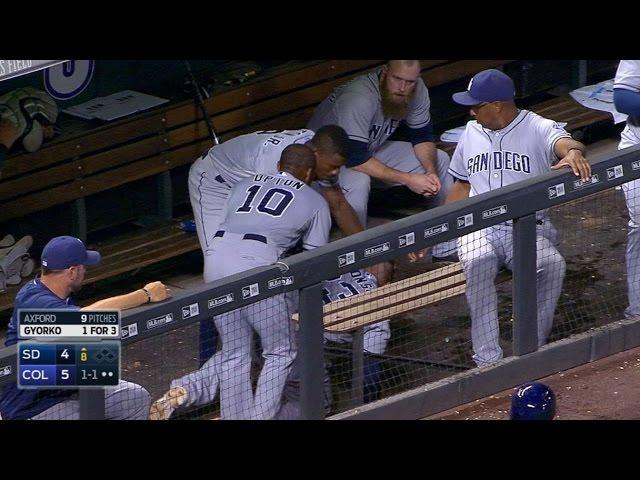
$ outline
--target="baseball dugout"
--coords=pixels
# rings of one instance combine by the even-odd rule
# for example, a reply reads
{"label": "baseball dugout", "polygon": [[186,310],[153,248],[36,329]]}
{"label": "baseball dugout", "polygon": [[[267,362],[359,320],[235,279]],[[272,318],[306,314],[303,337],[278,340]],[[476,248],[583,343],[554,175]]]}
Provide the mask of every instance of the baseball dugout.
{"label": "baseball dugout", "polygon": [[[292,292],[299,294],[298,351],[295,368],[297,379],[286,386],[299,389],[292,397],[298,402],[298,418],[419,418],[548,374],[640,345],[640,322],[632,318],[621,320],[627,297],[618,241],[624,242],[626,217],[621,193],[613,188],[640,177],[640,146],[591,159],[593,176],[589,182],[578,181],[571,172],[556,172],[377,227],[318,249],[289,257],[271,266],[254,269],[207,284],[176,290],[173,300],[123,313],[124,375],[146,388],[156,400],[180,374],[199,368],[189,338],[195,338],[197,322],[212,315],[231,314],[254,305],[253,316],[283,314],[268,308],[269,299]],[[513,220],[513,278],[498,285],[499,340],[506,358],[479,369],[472,364],[469,319],[458,314],[467,308],[462,292],[466,286],[456,264],[417,274],[409,272],[395,283],[357,295],[348,295],[323,309],[326,281],[386,260],[403,259],[408,252]],[[562,238],[559,248],[567,267],[548,345],[540,346],[537,341],[539,298],[536,277],[536,212],[549,209]],[[390,319],[390,336],[384,352],[367,352],[363,337],[369,324],[374,325],[384,317]],[[0,352],[0,384],[15,381],[15,347]],[[363,382],[371,357],[379,361],[378,391],[370,398]],[[100,408],[100,394],[85,393],[81,404]],[[327,333],[355,333],[349,342],[326,338]],[[217,408],[196,408],[190,415],[200,416]],[[331,388],[332,405],[327,409],[327,378]],[[405,314],[416,306],[413,317]]]}

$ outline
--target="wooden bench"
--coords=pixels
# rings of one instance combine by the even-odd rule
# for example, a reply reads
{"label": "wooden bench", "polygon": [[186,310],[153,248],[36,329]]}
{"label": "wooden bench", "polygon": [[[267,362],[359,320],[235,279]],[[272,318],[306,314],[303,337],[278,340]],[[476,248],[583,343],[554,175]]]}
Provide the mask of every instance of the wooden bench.
{"label": "wooden bench", "polygon": [[563,122],[567,123],[566,130],[577,136],[579,141],[582,138],[581,131],[587,128],[602,122],[607,122],[613,124],[613,119],[611,114],[607,112],[592,109],[582,106],[569,95],[566,95],[545,101],[530,108],[529,109],[542,116],[559,122]]}
{"label": "wooden bench", "polygon": [[[369,291],[324,305],[323,310],[323,321],[325,330],[334,333],[350,333],[367,326],[398,315],[420,309],[455,296],[463,294],[466,288],[466,281],[462,267],[458,261],[418,275],[382,286]],[[511,278],[511,272],[503,268],[496,277],[496,283],[501,283]],[[293,320],[298,321],[298,314],[293,314]]]}

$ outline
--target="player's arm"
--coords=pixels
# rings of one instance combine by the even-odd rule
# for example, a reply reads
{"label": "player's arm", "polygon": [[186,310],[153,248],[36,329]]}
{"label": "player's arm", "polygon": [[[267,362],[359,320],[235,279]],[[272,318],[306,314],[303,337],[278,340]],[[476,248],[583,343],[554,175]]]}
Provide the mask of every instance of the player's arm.
{"label": "player's arm", "polygon": [[431,183],[431,188],[425,193],[435,195],[440,191],[441,183],[438,173],[436,141],[437,137],[433,129],[430,111],[430,100],[428,91],[422,79],[419,79],[416,86],[414,101],[405,121],[399,126],[399,130],[404,128],[407,139],[413,146],[415,154],[425,170],[427,180]]}
{"label": "player's arm", "polygon": [[423,166],[429,180],[431,180],[432,190],[427,192],[434,195],[438,193],[441,187],[441,183],[437,171],[437,149],[435,143],[430,141],[426,141],[414,145],[414,151],[417,157]]}
{"label": "player's arm", "polygon": [[349,158],[346,166],[387,183],[403,185],[420,194],[428,193],[433,187],[430,180],[424,175],[406,173],[386,166],[378,159],[370,155],[368,150],[369,142],[369,133],[378,105],[370,98],[357,95],[345,95],[338,99],[334,108],[338,113],[338,119],[336,123],[345,129],[349,137]]}
{"label": "player's arm", "polygon": [[[469,182],[460,179],[454,176],[454,183],[447,195],[445,202],[445,204],[452,203],[456,201],[463,200],[469,197],[471,186]],[[425,256],[429,250],[429,247],[418,251],[408,253],[407,258],[410,263],[413,263]]]}
{"label": "player's arm", "polygon": [[467,129],[466,129],[459,141],[451,158],[448,174],[452,175],[454,179],[454,183],[449,192],[445,201],[445,205],[451,203],[468,198],[470,193],[471,187],[468,176],[467,169],[465,165],[464,158],[465,145],[466,141]]}
{"label": "player's arm", "polygon": [[329,237],[331,226],[331,217],[329,207],[322,197],[316,196],[315,198],[320,202],[314,215],[307,225],[302,236],[302,246],[304,250],[309,250],[326,245],[329,241]]}
{"label": "player's arm", "polygon": [[387,166],[374,157],[371,157],[363,163],[352,168],[357,171],[361,172],[378,179],[386,183],[397,184],[403,185],[415,192],[419,194],[433,194],[434,187],[431,179],[426,175],[407,173],[397,170]]}
{"label": "player's arm", "polygon": [[552,170],[556,170],[567,167],[572,169],[573,173],[583,179],[590,177],[591,173],[591,168],[589,163],[585,157],[586,151],[586,147],[581,143],[569,137],[564,137],[557,140],[554,145],[554,152],[559,160],[556,164],[550,167]]}
{"label": "player's arm", "polygon": [[614,93],[613,97],[615,106],[618,112],[630,115],[636,117],[640,117],[640,92],[630,90],[621,88],[614,88]]}
{"label": "player's arm", "polygon": [[171,296],[171,291],[161,282],[157,281],[148,284],[144,287],[124,295],[116,296],[101,300],[83,308],[80,310],[92,310],[111,309],[124,310],[137,307],[144,304],[153,302],[153,303],[162,301]]}
{"label": "player's arm", "polygon": [[329,206],[332,215],[336,223],[346,237],[364,230],[353,207],[349,204],[339,186],[325,187],[323,186],[320,191]]}
{"label": "player's arm", "polygon": [[621,60],[617,69],[614,81],[614,88],[613,99],[617,111],[635,117],[640,117],[640,61],[636,60]]}

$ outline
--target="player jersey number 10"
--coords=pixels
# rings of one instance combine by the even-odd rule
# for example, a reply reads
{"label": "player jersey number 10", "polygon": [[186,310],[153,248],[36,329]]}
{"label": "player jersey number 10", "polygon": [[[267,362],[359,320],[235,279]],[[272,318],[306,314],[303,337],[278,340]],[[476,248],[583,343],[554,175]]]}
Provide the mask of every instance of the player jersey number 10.
{"label": "player jersey number 10", "polygon": [[[290,191],[279,188],[269,188],[261,197],[256,210],[261,213],[276,217],[281,216],[285,210],[294,199],[294,194]],[[240,213],[247,213],[252,211],[254,202],[263,188],[261,185],[252,185],[247,191],[247,196],[243,205],[236,210]],[[269,206],[270,202],[274,205]]]}

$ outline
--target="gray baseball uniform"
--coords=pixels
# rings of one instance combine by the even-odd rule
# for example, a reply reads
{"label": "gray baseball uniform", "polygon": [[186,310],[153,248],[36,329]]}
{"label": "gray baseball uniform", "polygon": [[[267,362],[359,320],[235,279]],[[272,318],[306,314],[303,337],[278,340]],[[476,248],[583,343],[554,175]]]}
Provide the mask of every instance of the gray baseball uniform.
{"label": "gray baseball uniform", "polygon": [[284,148],[295,143],[305,144],[314,137],[313,131],[302,129],[300,130],[268,131],[260,131],[236,137],[213,147],[204,155],[192,164],[189,174],[189,192],[199,241],[204,254],[204,281],[209,282],[216,278],[215,267],[210,257],[213,236],[218,230],[223,217],[230,190],[236,183],[257,173],[278,174],[277,164]]}
{"label": "gray baseball uniform", "polygon": [[[503,129],[494,131],[484,128],[475,121],[469,121],[453,155],[449,172],[456,178],[471,183],[470,197],[487,192],[548,172],[550,166],[558,160],[554,152],[554,145],[561,138],[571,137],[558,123],[522,109],[513,121]],[[458,251],[466,277],[466,292],[472,320],[472,339],[475,362],[480,366],[490,364],[502,358],[502,350],[499,345],[499,333],[497,315],[497,297],[494,280],[500,265],[511,268],[513,240],[512,235],[512,222],[508,221],[458,238]],[[554,311],[560,294],[565,271],[565,262],[556,248],[557,233],[545,212],[538,212],[537,241],[537,294],[538,316],[538,346],[544,345],[552,327]]]}
{"label": "gray baseball uniform", "polygon": [[[357,271],[346,273],[337,278],[325,281],[323,291],[323,300],[325,304],[333,302],[366,292],[377,287],[377,283],[375,277],[367,271],[357,270]],[[383,320],[383,321],[366,326],[364,330],[364,350],[369,353],[378,354],[384,353],[390,336],[390,329],[389,320]],[[353,340],[351,334],[325,332],[325,339],[335,342],[342,343],[349,343]]]}
{"label": "gray baseball uniform", "polygon": [[[640,315],[640,180],[635,180],[622,185],[630,218],[628,225],[628,240],[626,250],[626,260],[629,306],[625,312],[626,316]],[[624,89],[640,94],[640,60],[621,60],[617,70],[614,82],[614,89]],[[618,149],[624,149],[640,143],[640,118],[630,116],[622,133]]]}
{"label": "gray baseball uniform", "polygon": [[[331,220],[328,206],[323,197],[303,182],[286,173],[273,175],[257,174],[236,184],[231,190],[224,220],[210,242],[210,256],[215,265],[214,280],[259,266],[273,264],[302,238],[303,249],[311,249],[328,243]],[[222,349],[219,361],[219,370],[222,417],[226,419],[273,419],[279,409],[284,385],[297,351],[291,315],[293,311],[282,293],[243,308],[215,317],[215,322],[222,340]],[[260,336],[265,362],[259,377],[254,398],[250,378],[252,329]]]}
{"label": "gray baseball uniform", "polygon": [[[332,94],[319,104],[307,126],[313,130],[332,124],[343,127],[352,141],[367,143],[369,156],[374,157],[389,167],[408,173],[425,174],[424,166],[416,156],[412,143],[404,141],[388,141],[401,122],[384,116],[381,103],[380,82],[381,69],[379,69],[368,74],[360,76],[337,88]],[[370,189],[370,176],[351,168],[341,167],[339,181],[347,199],[356,212],[363,226],[367,225],[367,206]],[[423,81],[420,77],[417,82],[405,121],[408,127],[414,129],[425,127],[431,122],[429,93]],[[441,190],[435,197],[434,205],[442,205],[453,182],[447,171],[449,164],[449,156],[443,150],[437,150],[437,172],[441,182]],[[455,250],[455,241],[434,247],[433,255],[441,257],[452,254]]]}

